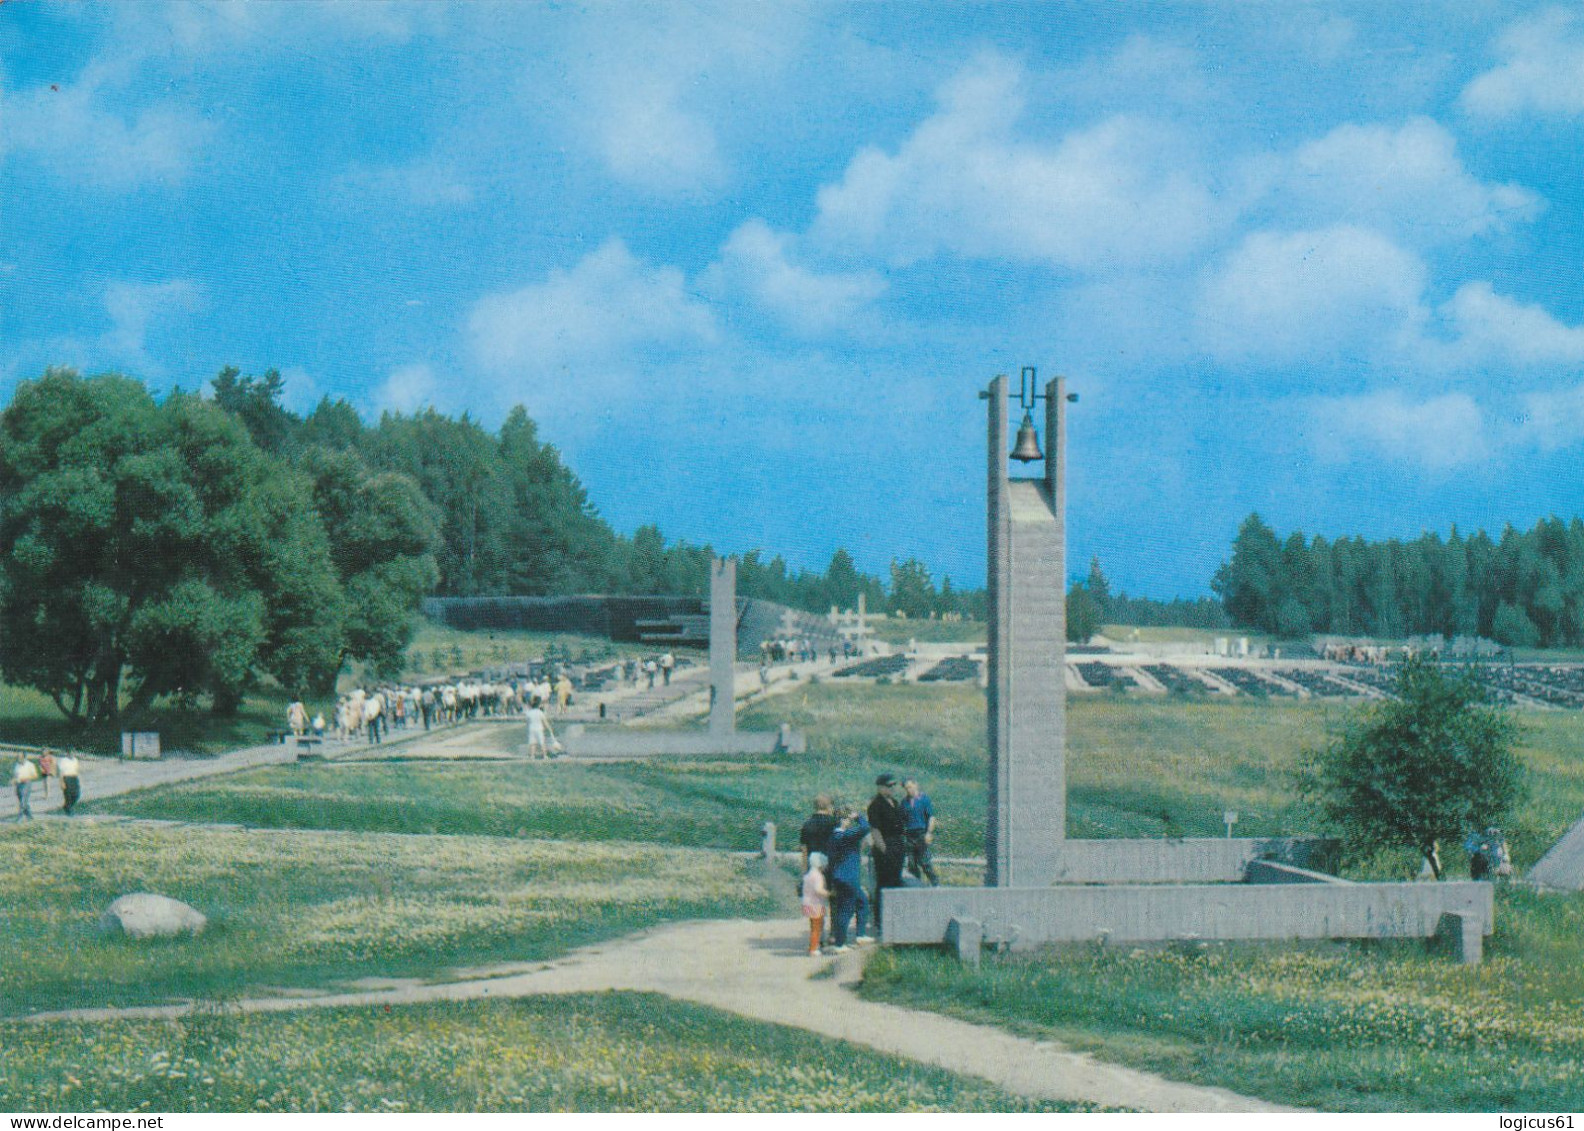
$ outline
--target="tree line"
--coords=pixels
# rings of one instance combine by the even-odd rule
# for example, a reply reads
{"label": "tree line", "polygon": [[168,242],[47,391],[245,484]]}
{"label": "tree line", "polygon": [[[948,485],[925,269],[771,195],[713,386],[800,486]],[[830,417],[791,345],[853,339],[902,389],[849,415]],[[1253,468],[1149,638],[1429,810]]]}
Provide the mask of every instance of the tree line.
{"label": "tree line", "polygon": [[[627,595],[708,593],[712,546],[667,540],[656,524],[641,525],[630,537],[615,532],[602,517],[556,448],[538,438],[537,426],[522,406],[515,407],[493,435],[466,413],[454,418],[428,408],[412,415],[385,413],[375,425],[366,425],[347,401],[326,397],[303,418],[282,407],[283,382],[274,370],[257,379],[228,368],[214,380],[214,402],[242,420],[260,448],[292,459],[315,446],[354,453],[373,469],[409,477],[435,509],[438,539],[433,550],[439,576],[431,592],[438,596],[539,596],[593,593]],[[782,556],[754,550],[738,555],[737,592],[814,612],[855,607],[861,592],[870,610],[900,612],[912,617],[982,612],[983,591],[958,591],[947,576],[937,585],[924,563],[912,558],[893,562],[888,582],[859,571],[849,551],[837,549],[824,571],[791,568]]]}
{"label": "tree line", "polygon": [[1166,601],[1150,598],[1131,597],[1124,591],[1113,594],[1098,557],[1094,557],[1084,580],[1071,583],[1066,601],[1066,636],[1072,642],[1086,642],[1107,624],[1143,627],[1182,627],[1218,629],[1230,627],[1230,621],[1220,600],[1211,598],[1176,598]]}
{"label": "tree line", "polygon": [[[325,398],[306,416],[285,409],[279,372],[252,377],[228,367],[213,380],[210,398],[178,390],[158,400],[136,379],[55,369],[18,386],[0,418],[0,677],[44,692],[72,721],[104,725],[162,699],[230,714],[260,678],[271,677],[293,695],[327,695],[347,661],[362,661],[380,678],[399,674],[423,596],[706,593],[712,548],[668,541],[653,524],[620,536],[601,518],[582,485],[519,405],[493,434],[466,415],[388,413],[369,426],[346,400]],[[915,559],[893,563],[889,585],[858,570],[849,552],[838,549],[824,572],[790,569],[783,558],[754,551],[739,557],[738,592],[814,611],[854,606],[862,593],[871,609],[923,615],[982,610],[983,592],[960,593]]]}
{"label": "tree line", "polygon": [[1392,638],[1425,634],[1483,636],[1508,646],[1584,646],[1584,520],[1543,519],[1524,532],[1507,525],[1498,541],[1481,531],[1465,538],[1454,526],[1446,540],[1431,532],[1411,541],[1309,538],[1297,530],[1282,539],[1254,513],[1240,526],[1230,559],[1218,570],[1212,585],[1234,624],[1288,638],[1314,633]]}

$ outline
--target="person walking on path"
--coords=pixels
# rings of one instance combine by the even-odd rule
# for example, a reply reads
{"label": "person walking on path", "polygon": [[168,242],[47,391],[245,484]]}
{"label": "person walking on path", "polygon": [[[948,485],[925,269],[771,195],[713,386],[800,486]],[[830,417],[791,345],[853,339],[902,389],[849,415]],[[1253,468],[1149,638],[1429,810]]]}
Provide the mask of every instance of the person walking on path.
{"label": "person walking on path", "polygon": [[931,886],[939,886],[939,880],[933,867],[931,847],[936,829],[936,818],[930,797],[922,792],[916,779],[909,779],[904,782],[905,795],[901,803],[904,819],[904,831],[907,869],[915,878],[926,879]]}
{"label": "person walking on path", "polygon": [[530,757],[544,758],[548,756],[547,735],[550,741],[554,741],[554,732],[547,714],[543,708],[539,697],[534,697],[526,714],[528,734],[528,752]]}
{"label": "person walking on path", "polygon": [[664,686],[669,686],[671,682],[672,671],[675,665],[675,659],[671,652],[666,652],[660,657],[659,664],[663,678],[663,682]]}
{"label": "person walking on path", "polygon": [[875,941],[867,933],[869,910],[861,879],[861,845],[872,831],[868,821],[854,810],[849,809],[828,840],[828,855],[832,894],[834,898],[832,933],[834,948],[837,952],[847,951],[848,928],[856,916],[856,942],[863,944]]}
{"label": "person walking on path", "polygon": [[906,854],[905,819],[900,805],[894,795],[898,780],[894,774],[885,771],[876,778],[876,794],[867,808],[868,823],[874,829],[873,856],[875,875],[874,918],[877,927],[883,927],[883,890],[902,887],[902,875]]}
{"label": "person walking on path", "polygon": [[49,779],[57,774],[56,758],[52,749],[46,748],[42,753],[38,762],[41,792],[46,805],[49,797]]}
{"label": "person walking on path", "polygon": [[557,713],[564,716],[573,697],[573,685],[569,675],[563,672],[555,686],[555,698]]}
{"label": "person walking on path", "polygon": [[826,858],[822,852],[809,853],[807,865],[802,883],[802,910],[809,923],[809,957],[820,956],[824,923],[829,911],[829,889],[824,872]]}
{"label": "person walking on path", "polygon": [[79,758],[70,753],[60,756],[56,761],[56,768],[62,787],[64,814],[70,817],[81,795]]}
{"label": "person walking on path", "polygon": [[30,799],[33,785],[39,778],[38,766],[24,753],[19,753],[13,768],[11,778],[17,797],[19,809],[19,819],[32,819]]}

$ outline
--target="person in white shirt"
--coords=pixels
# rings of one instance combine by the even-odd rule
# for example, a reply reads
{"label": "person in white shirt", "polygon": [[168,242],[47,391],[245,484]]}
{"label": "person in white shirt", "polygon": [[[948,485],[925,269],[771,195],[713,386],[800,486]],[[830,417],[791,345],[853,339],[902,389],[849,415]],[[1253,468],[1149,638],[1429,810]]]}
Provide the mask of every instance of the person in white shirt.
{"label": "person in white shirt", "polygon": [[536,697],[532,700],[526,715],[528,734],[528,756],[543,758],[548,756],[547,737],[551,743],[555,742],[554,732],[548,716],[542,706],[540,698]]}
{"label": "person in white shirt", "polygon": [[64,754],[56,760],[57,773],[61,780],[65,815],[70,816],[81,795],[80,782],[80,766],[78,758],[71,754]]}
{"label": "person in white shirt", "polygon": [[33,783],[39,780],[40,774],[37,765],[24,753],[20,753],[14,765],[11,780],[15,788],[19,809],[19,819],[32,819],[33,815],[31,810],[30,799]]}

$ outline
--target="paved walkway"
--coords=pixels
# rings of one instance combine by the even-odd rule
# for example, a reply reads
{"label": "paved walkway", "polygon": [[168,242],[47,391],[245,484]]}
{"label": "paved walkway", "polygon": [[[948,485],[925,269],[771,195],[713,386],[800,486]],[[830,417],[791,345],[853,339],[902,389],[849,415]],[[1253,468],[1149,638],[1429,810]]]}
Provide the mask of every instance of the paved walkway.
{"label": "paved walkway", "polygon": [[[800,1028],[989,1081],[1013,1093],[1041,1099],[1087,1102],[1111,1107],[1168,1112],[1275,1111],[1286,1109],[1221,1089],[1178,1083],[1147,1073],[1101,1062],[1053,1042],[1038,1041],[928,1012],[861,1000],[851,990],[861,971],[862,951],[827,960],[806,957],[804,920],[704,921],[669,925],[579,951],[560,961],[471,971],[463,980],[428,984],[398,982],[357,992],[255,998],[237,1003],[243,1011],[259,1013],[343,1006],[369,1006],[491,999],[615,990],[656,992],[753,1019]],[[121,1009],[87,1009],[29,1016],[29,1021],[178,1017],[188,1010],[186,1005]],[[835,977],[815,977],[835,964]]]}

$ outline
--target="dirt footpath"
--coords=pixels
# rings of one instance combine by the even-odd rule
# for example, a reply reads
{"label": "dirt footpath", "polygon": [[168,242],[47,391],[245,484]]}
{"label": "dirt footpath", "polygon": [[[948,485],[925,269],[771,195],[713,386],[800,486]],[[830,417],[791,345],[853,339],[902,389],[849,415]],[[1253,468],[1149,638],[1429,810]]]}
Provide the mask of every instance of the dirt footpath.
{"label": "dirt footpath", "polygon": [[[1220,1089],[1177,1083],[1146,1073],[1104,1063],[1051,1042],[1037,1041],[927,1012],[860,1000],[850,989],[860,974],[861,951],[830,960],[807,957],[805,923],[799,920],[705,921],[669,925],[582,950],[556,962],[463,972],[462,980],[434,984],[398,983],[351,993],[249,999],[238,1004],[246,1012],[271,1012],[311,1008],[471,1000],[614,990],[657,992],[757,1020],[793,1026],[991,1082],[1013,1093],[1043,1099],[1087,1102],[1113,1107],[1165,1112],[1256,1111],[1290,1110]],[[31,1021],[180,1016],[186,1006],[77,1011],[30,1016]]]}

